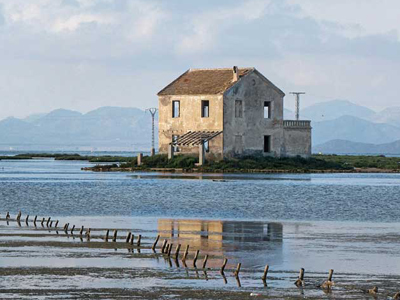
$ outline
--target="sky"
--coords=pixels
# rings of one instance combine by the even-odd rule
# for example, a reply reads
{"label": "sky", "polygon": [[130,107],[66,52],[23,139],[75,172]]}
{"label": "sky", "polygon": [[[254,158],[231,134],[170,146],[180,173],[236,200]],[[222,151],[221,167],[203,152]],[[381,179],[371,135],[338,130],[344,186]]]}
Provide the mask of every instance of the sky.
{"label": "sky", "polygon": [[174,0],[0,0],[0,120],[9,116],[22,118],[28,115],[62,108],[86,112],[102,106],[117,106],[145,108],[158,106],[157,92],[189,68],[239,67],[255,67],[286,93],[285,107],[294,110],[294,97],[288,92],[303,91],[307,93],[302,99],[302,107],[334,99],[345,99],[378,111],[391,106],[400,106],[398,93],[400,62],[400,0],[206,0],[198,1]]}

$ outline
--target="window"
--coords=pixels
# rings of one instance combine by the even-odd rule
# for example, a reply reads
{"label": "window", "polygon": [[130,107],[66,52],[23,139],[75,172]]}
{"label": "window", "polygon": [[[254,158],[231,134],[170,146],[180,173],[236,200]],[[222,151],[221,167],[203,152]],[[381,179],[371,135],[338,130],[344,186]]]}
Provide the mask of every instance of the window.
{"label": "window", "polygon": [[268,119],[271,118],[271,102],[269,101],[264,101],[264,118]]}
{"label": "window", "polygon": [[264,152],[266,153],[270,153],[271,151],[271,136],[264,136]]}
{"label": "window", "polygon": [[[172,135],[172,141],[173,143],[177,141],[179,137],[179,135]],[[174,145],[174,152],[178,152],[180,151],[178,145]]]}
{"label": "window", "polygon": [[180,117],[180,101],[176,100],[175,100],[173,101],[172,102],[172,118],[176,118]]}
{"label": "window", "polygon": [[209,117],[209,101],[207,100],[202,100],[201,103],[202,110],[201,111],[201,117],[205,118],[208,117]]}
{"label": "window", "polygon": [[242,118],[243,116],[243,107],[242,100],[235,100],[235,117],[238,118]]}

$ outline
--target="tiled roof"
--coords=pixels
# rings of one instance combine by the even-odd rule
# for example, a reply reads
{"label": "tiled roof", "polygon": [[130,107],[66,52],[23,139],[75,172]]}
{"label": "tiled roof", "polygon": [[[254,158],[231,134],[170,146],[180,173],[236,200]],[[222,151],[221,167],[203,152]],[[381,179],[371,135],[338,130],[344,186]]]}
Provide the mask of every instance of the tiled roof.
{"label": "tiled roof", "polygon": [[[232,68],[225,68],[223,69],[190,69],[158,93],[159,96],[166,95],[206,95],[221,94],[234,84],[233,79],[233,72]],[[239,68],[239,78],[247,74],[255,68]]]}

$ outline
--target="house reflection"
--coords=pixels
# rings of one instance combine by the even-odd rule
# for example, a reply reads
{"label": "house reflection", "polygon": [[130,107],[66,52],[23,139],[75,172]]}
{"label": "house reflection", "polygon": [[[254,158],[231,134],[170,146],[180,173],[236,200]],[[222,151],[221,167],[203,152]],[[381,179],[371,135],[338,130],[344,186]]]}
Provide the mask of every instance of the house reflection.
{"label": "house reflection", "polygon": [[279,223],[249,222],[233,221],[215,221],[193,220],[180,220],[160,219],[158,222],[158,231],[161,237],[172,241],[175,245],[180,244],[183,246],[189,245],[192,250],[197,249],[210,255],[220,257],[220,259],[210,261],[210,267],[218,267],[222,264],[223,257],[231,256],[241,258],[243,262],[246,260],[246,265],[250,266],[254,266],[258,264],[264,264],[266,257],[282,260],[282,245],[283,225]]}

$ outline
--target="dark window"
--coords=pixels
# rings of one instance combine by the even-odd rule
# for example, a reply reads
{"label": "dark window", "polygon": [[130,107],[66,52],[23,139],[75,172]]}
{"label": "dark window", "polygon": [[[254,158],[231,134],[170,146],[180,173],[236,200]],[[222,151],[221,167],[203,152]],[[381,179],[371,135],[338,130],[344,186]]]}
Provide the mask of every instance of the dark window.
{"label": "dark window", "polygon": [[176,100],[175,100],[173,101],[172,102],[172,118],[178,118],[180,115],[180,101]]}
{"label": "dark window", "polygon": [[[177,141],[179,137],[179,135],[172,135],[172,141],[173,143]],[[178,145],[174,145],[174,152],[179,152],[179,148]]]}
{"label": "dark window", "polygon": [[271,136],[264,136],[264,152],[267,153],[271,152]]}
{"label": "dark window", "polygon": [[243,116],[243,105],[242,100],[235,100],[235,117],[238,118],[242,118]]}
{"label": "dark window", "polygon": [[202,108],[201,112],[201,116],[204,117],[202,118],[209,117],[209,101],[207,100],[202,100],[201,103]]}
{"label": "dark window", "polygon": [[264,118],[268,118],[267,119],[271,118],[271,102],[267,101],[264,101]]}

